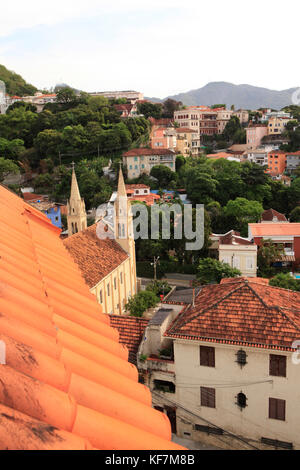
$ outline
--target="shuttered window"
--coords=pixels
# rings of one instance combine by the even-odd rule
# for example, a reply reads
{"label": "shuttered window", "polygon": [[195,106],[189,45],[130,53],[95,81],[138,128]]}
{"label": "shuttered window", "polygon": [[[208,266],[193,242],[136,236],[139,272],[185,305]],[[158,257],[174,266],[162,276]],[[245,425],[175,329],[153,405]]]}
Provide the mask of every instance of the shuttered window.
{"label": "shuttered window", "polygon": [[269,398],[269,418],[272,419],[282,420],[285,421],[285,414],[286,404],[285,400],[272,398]]}
{"label": "shuttered window", "polygon": [[200,387],[201,399],[201,406],[209,407],[211,408],[215,408],[215,402],[216,404],[215,395],[215,390],[214,388]]}
{"label": "shuttered window", "polygon": [[200,346],[200,365],[202,366],[215,367],[215,348],[211,347],[204,346]]}
{"label": "shuttered window", "polygon": [[270,357],[269,368],[269,373],[271,376],[275,376],[286,377],[286,356],[278,355],[272,355],[271,353]]}

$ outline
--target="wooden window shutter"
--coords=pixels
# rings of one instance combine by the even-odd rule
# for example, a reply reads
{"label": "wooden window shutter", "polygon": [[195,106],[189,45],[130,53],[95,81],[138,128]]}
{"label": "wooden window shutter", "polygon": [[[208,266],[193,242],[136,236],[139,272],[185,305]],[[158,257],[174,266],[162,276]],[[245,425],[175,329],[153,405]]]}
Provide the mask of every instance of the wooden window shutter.
{"label": "wooden window shutter", "polygon": [[277,376],[286,377],[286,356],[276,355],[272,355],[271,353],[270,357],[270,361],[269,374],[273,376]]}
{"label": "wooden window shutter", "polygon": [[276,419],[285,421],[285,413],[286,404],[285,400],[272,398],[269,398],[269,418],[274,419]]}
{"label": "wooden window shutter", "polygon": [[274,419],[276,419],[276,399],[270,398],[269,399],[269,418]]}
{"label": "wooden window shutter", "polygon": [[285,400],[278,399],[277,402],[277,419],[285,421]]}
{"label": "wooden window shutter", "polygon": [[209,407],[211,408],[215,408],[215,401],[216,403],[215,396],[215,390],[214,388],[202,387],[200,388],[201,394],[201,406]]}
{"label": "wooden window shutter", "polygon": [[279,363],[279,376],[286,377],[286,356],[280,356]]}
{"label": "wooden window shutter", "polygon": [[200,365],[202,366],[215,367],[215,348],[212,347],[200,346]]}

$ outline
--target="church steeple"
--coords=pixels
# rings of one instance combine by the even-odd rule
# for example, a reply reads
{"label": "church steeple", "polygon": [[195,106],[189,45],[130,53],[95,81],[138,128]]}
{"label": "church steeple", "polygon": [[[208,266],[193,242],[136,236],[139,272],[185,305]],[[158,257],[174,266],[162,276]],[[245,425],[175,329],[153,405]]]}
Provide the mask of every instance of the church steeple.
{"label": "church steeple", "polygon": [[133,229],[133,216],[131,208],[131,203],[127,196],[122,170],[120,165],[118,183],[117,196],[114,205],[114,222],[115,238],[118,244],[128,253],[130,261],[130,272],[131,292],[132,296],[137,290],[136,270],[135,247],[135,243]]}
{"label": "church steeple", "polygon": [[119,172],[118,187],[118,191],[117,189],[118,196],[123,196],[127,198],[126,188],[125,186],[123,174],[121,167],[121,163],[120,166]]}
{"label": "church steeple", "polygon": [[81,198],[77,180],[75,171],[74,166],[76,164],[72,163],[73,167],[72,174],[72,178],[70,199],[68,200],[67,207],[68,237],[87,228],[87,217],[86,213],[84,200]]}

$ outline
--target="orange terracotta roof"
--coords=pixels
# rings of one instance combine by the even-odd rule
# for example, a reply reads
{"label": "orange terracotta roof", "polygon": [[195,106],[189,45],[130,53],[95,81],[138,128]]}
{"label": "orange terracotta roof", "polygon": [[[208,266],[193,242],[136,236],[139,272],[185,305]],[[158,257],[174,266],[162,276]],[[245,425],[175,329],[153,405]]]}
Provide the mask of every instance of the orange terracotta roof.
{"label": "orange terracotta roof", "polygon": [[189,128],[186,128],[182,127],[180,128],[176,128],[176,133],[191,133],[198,132]]}
{"label": "orange terracotta roof", "polygon": [[151,408],[151,397],[149,389],[138,383],[137,369],[127,361],[128,351],[120,344],[118,331],[110,326],[109,316],[102,313],[101,308],[85,283],[77,266],[59,238],[60,231],[42,214],[0,185],[0,226],[1,230],[0,287],[0,342],[2,362],[0,366],[0,449],[126,449],[182,449],[170,442],[171,432],[170,424],[165,415]]}
{"label": "orange terracotta roof", "polygon": [[257,223],[249,224],[249,228],[251,229],[251,233],[253,237],[257,237],[280,236],[300,236],[300,223],[275,223],[269,222],[271,223]]}
{"label": "orange terracotta roof", "polygon": [[143,337],[144,332],[149,322],[147,319],[130,316],[116,315],[110,315],[111,325],[118,330],[120,337],[119,339],[120,343],[127,347],[129,354],[129,361],[134,364],[136,364],[137,360],[136,356],[141,342]]}
{"label": "orange terracotta roof", "polygon": [[266,210],[262,213],[261,220],[266,221],[272,221],[274,218],[275,216],[278,220],[279,221],[286,221],[287,223],[287,219],[284,214],[280,213],[277,211],[271,208],[271,209]]}
{"label": "orange terracotta roof", "polygon": [[292,343],[299,338],[300,330],[300,293],[270,286],[254,278],[236,278],[217,285],[212,285],[202,288],[195,300],[195,307],[191,307],[181,313],[170,326],[165,335],[170,337],[249,346],[270,349],[291,350]]}
{"label": "orange terracotta roof", "polygon": [[41,200],[42,202],[45,198],[45,196],[32,193],[26,192],[22,194],[23,198],[26,202],[33,201]]}
{"label": "orange terracotta roof", "polygon": [[211,154],[207,154],[206,157],[208,158],[215,159],[219,159],[223,158],[228,159],[226,158],[232,157],[232,154],[224,152],[218,152],[220,153]]}
{"label": "orange terracotta roof", "polygon": [[125,185],[126,189],[132,190],[137,189],[149,189],[151,188],[147,185],[143,184],[127,184]]}
{"label": "orange terracotta roof", "polygon": [[128,258],[128,255],[115,240],[108,238],[104,240],[98,238],[96,231],[97,224],[94,224],[83,231],[73,235],[63,240],[64,245],[65,245],[72,257],[79,267],[82,274],[86,282],[90,288],[95,286],[105,277],[115,269]]}

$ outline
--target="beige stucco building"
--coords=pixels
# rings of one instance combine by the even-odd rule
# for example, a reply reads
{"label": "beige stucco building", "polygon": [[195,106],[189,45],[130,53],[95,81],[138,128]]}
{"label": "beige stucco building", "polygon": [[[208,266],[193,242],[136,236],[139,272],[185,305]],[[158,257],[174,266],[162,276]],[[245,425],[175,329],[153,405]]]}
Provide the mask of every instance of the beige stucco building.
{"label": "beige stucco building", "polygon": [[176,129],[177,138],[176,143],[176,151],[180,154],[184,156],[188,156],[193,154],[198,153],[198,145],[194,145],[194,142],[198,142],[199,137],[198,136],[197,132],[196,132],[189,128],[183,128],[181,127]]}
{"label": "beige stucco building", "polygon": [[248,123],[249,119],[249,112],[246,110],[238,109],[240,110],[233,111],[233,116],[237,116],[239,119],[241,124],[245,124]]}
{"label": "beige stucco building", "polygon": [[238,269],[244,277],[256,277],[257,273],[257,245],[246,238],[240,236],[238,232],[232,230],[223,235],[217,234],[212,234],[210,237],[212,244],[210,248],[212,251],[216,251],[219,261],[228,264],[232,267]]}
{"label": "beige stucco building", "polygon": [[[135,245],[132,222],[131,204],[127,197],[123,176],[120,170],[117,195],[114,207],[114,222],[112,226],[103,219],[91,226],[83,229],[65,239],[64,244],[77,264],[91,291],[97,298],[102,307],[104,312],[111,314],[126,314],[125,306],[129,298],[137,293],[136,263],[135,254]],[[73,172],[71,195],[77,192],[78,200],[70,198],[70,215],[68,215],[68,223],[71,216],[72,223],[80,227],[80,222],[83,213],[77,214],[78,220],[74,219],[72,208],[74,203],[78,204],[81,199],[76,179],[75,172]]]}
{"label": "beige stucco building", "polygon": [[268,124],[268,134],[271,135],[277,134],[281,134],[285,131],[287,123],[291,121],[292,119],[289,118],[273,117],[269,119]]}
{"label": "beige stucco building", "polygon": [[150,175],[151,169],[155,166],[159,165],[163,165],[169,168],[175,172],[176,169],[175,164],[176,159],[176,155],[174,151],[169,149],[161,149],[137,148],[129,151],[123,154],[123,163],[127,169],[128,179],[134,179],[139,177],[140,175],[145,174]]}

